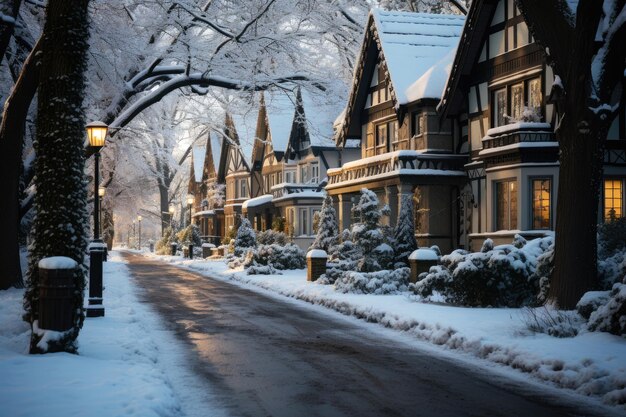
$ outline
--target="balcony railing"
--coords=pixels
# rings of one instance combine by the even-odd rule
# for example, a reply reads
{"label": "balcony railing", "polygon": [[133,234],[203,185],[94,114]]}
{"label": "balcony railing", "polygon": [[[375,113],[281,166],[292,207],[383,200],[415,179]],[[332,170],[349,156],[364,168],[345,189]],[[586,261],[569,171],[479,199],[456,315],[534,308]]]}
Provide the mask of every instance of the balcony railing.
{"label": "balcony railing", "polygon": [[482,140],[483,149],[489,149],[501,147],[518,143],[535,142],[552,142],[556,140],[550,124],[546,123],[515,123],[497,128],[488,130],[487,135]]}
{"label": "balcony railing", "polygon": [[445,154],[425,154],[410,150],[402,150],[366,158],[348,163],[341,168],[327,170],[329,186],[342,183],[364,181],[368,179],[374,179],[378,176],[393,175],[449,175],[453,174],[464,175],[463,166],[467,159],[467,155]]}
{"label": "balcony railing", "polygon": [[273,196],[273,199],[277,199],[291,196],[295,197],[299,194],[301,195],[314,193],[318,191],[319,185],[317,184],[309,184],[287,183],[284,183],[275,185],[271,188],[271,192]]}

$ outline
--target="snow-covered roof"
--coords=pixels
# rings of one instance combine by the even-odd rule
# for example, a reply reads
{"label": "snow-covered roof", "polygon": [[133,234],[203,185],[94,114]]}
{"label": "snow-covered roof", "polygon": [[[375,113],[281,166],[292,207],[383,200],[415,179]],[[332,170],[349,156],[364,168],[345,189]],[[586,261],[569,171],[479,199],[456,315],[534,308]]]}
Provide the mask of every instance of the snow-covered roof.
{"label": "snow-covered roof", "polygon": [[[447,78],[447,74],[442,75],[437,72],[449,67],[454,57],[453,51],[457,46],[465,20],[464,16],[437,14],[388,11],[380,9],[373,9],[371,13],[377,28],[382,50],[399,105],[403,105],[422,98],[440,98]],[[438,68],[428,74],[429,70],[436,64]],[[448,57],[448,61],[441,61]]]}
{"label": "snow-covered roof", "polygon": [[303,105],[311,146],[331,147],[335,147],[334,136],[335,132],[333,127],[337,114],[345,104],[338,101],[334,102],[329,102],[327,97],[321,94],[313,94],[305,90],[301,90]]}
{"label": "snow-covered roof", "polygon": [[250,109],[249,111],[240,114],[232,113],[231,114],[235,127],[239,141],[240,149],[245,160],[250,163],[252,156],[252,150],[255,142],[256,134],[256,129],[258,113],[258,110],[254,109]]}
{"label": "snow-covered roof", "polygon": [[287,148],[295,113],[295,106],[296,100],[295,95],[280,90],[266,93],[264,98],[269,129],[271,135],[272,147],[275,152],[285,152]]}
{"label": "snow-covered roof", "polygon": [[194,180],[198,183],[202,182],[204,163],[206,152],[206,146],[194,146],[192,150],[193,156]]}
{"label": "snow-covered roof", "polygon": [[218,171],[220,162],[221,151],[222,141],[218,135],[214,134],[210,136],[211,156],[213,160],[213,165],[216,172]]}
{"label": "snow-covered roof", "polygon": [[256,207],[266,204],[272,201],[273,195],[269,194],[266,194],[261,196],[246,200],[242,205],[242,208],[245,209],[249,208]]}

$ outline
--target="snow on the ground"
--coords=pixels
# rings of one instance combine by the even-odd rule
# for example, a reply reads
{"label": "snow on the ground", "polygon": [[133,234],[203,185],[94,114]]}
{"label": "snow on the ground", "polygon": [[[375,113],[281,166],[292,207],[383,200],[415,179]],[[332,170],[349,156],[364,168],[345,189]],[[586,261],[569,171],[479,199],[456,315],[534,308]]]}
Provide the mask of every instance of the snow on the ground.
{"label": "snow on the ground", "polygon": [[576,337],[558,338],[542,334],[533,333],[526,328],[527,314],[524,309],[506,308],[468,308],[439,304],[419,302],[408,293],[400,295],[343,294],[335,291],[332,286],[306,282],[306,270],[282,271],[282,275],[247,275],[242,269],[230,270],[223,260],[190,260],[179,257],[150,255],[162,260],[198,271],[216,278],[241,282],[289,297],[330,308],[341,313],[391,328],[432,344],[509,367],[557,387],[570,389],[580,394],[598,398],[608,404],[626,404],[626,339],[605,333],[582,332]]}
{"label": "snow on the ground", "polygon": [[207,416],[226,415],[218,406],[209,388],[185,367],[185,349],[170,331],[165,330],[157,315],[146,306],[138,303],[133,285],[129,278],[128,269],[114,251],[104,265],[106,318],[87,318],[79,337],[79,355],[60,353],[28,355],[29,327],[21,318],[23,290],[13,289],[0,292],[0,374],[3,382],[0,391],[0,415],[13,417],[24,416],[68,417],[73,416]]}

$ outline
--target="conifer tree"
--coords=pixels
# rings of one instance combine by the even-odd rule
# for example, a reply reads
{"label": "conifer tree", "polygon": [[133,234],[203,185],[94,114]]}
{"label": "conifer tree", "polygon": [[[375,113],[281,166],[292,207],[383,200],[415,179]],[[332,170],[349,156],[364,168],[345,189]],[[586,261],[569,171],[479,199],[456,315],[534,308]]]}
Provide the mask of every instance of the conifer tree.
{"label": "conifer tree", "polygon": [[380,220],[382,216],[382,212],[378,206],[379,201],[375,193],[363,187],[361,191],[361,197],[358,204],[353,207],[353,216],[358,222],[353,225],[351,230],[352,234],[352,241],[362,249],[363,256],[357,264],[357,270],[360,272],[372,272],[382,269],[378,258],[378,248],[384,241],[384,237],[380,227]]}
{"label": "conifer tree", "polygon": [[336,216],[336,212],[333,206],[332,197],[327,194],[323,202],[321,210],[319,214],[319,220],[316,238],[310,248],[311,249],[320,249],[329,252],[330,248],[337,244],[338,225]]}
{"label": "conifer tree", "polygon": [[256,234],[247,218],[243,218],[239,227],[235,238],[234,247],[234,252],[235,256],[240,256],[244,254],[248,249],[252,249],[256,247]]}
{"label": "conifer tree", "polygon": [[[27,281],[27,287],[24,298],[25,318],[33,329],[30,349],[31,353],[42,353],[46,351],[58,351],[77,352],[76,341],[84,320],[83,294],[85,285],[85,272],[84,255],[86,251],[88,220],[84,166],[85,119],[82,104],[84,93],[84,75],[87,65],[87,58],[89,31],[88,0],[49,0],[46,11],[46,19],[42,36],[42,60],[38,96],[35,174],[34,182],[37,189],[34,204],[36,215],[33,225]],[[74,274],[75,290],[73,300],[74,326],[59,339],[38,347],[43,332],[37,331],[38,319],[38,264],[41,259],[53,256],[64,256],[74,259],[79,265]]]}
{"label": "conifer tree", "polygon": [[415,227],[413,213],[413,200],[411,195],[406,194],[402,194],[401,199],[399,216],[394,233],[395,251],[395,263],[401,263],[403,267],[408,265],[408,257],[417,247],[417,243],[415,237]]}

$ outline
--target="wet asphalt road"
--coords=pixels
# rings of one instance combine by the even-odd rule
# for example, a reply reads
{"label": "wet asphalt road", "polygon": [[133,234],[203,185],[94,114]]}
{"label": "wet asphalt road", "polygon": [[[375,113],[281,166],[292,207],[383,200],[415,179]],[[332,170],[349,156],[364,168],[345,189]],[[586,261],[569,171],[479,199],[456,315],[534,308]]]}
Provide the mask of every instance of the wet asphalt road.
{"label": "wet asphalt road", "polygon": [[537,388],[491,375],[489,371],[468,368],[446,359],[434,357],[432,353],[389,340],[377,332],[368,332],[367,327],[342,318],[324,314],[195,273],[136,255],[123,252],[135,281],[141,289],[140,299],[153,305],[170,329],[189,346],[189,367],[214,386],[223,405],[235,416],[478,416],[515,416],[538,417],[607,415],[607,411],[546,394]]}

